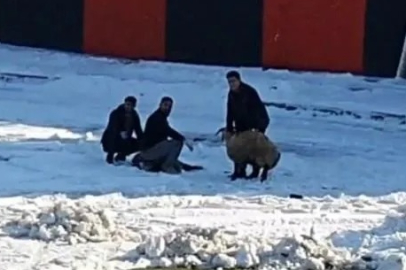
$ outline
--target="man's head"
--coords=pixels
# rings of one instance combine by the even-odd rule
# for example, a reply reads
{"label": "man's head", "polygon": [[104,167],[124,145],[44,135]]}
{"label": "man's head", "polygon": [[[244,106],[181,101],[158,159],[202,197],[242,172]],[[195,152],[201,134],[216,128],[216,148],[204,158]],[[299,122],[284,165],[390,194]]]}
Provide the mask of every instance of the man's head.
{"label": "man's head", "polygon": [[126,112],[131,112],[136,107],[137,103],[137,99],[133,96],[127,96],[124,101],[124,107]]}
{"label": "man's head", "polygon": [[159,105],[159,109],[166,115],[169,116],[171,112],[173,104],[173,99],[170,97],[166,96],[162,98]]}
{"label": "man's head", "polygon": [[240,74],[236,71],[232,70],[234,71],[229,71],[226,75],[227,80],[231,90],[234,91],[238,91],[239,88],[241,83],[241,78]]}

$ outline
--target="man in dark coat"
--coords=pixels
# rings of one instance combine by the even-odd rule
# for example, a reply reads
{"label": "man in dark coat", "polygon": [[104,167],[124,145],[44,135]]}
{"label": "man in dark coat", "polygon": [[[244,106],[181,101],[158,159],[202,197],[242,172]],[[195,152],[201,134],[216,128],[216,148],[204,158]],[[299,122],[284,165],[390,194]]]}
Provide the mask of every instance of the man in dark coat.
{"label": "man in dark coat", "polygon": [[[140,118],[135,109],[138,100],[132,96],[125,97],[124,103],[120,105],[110,113],[108,124],[102,136],[101,142],[104,152],[107,152],[106,162],[112,165],[113,161],[125,161],[126,156],[139,151],[139,142],[143,137],[143,132],[141,127]],[[135,131],[137,139],[133,138],[132,136]],[[117,152],[117,155],[114,157]]]}
{"label": "man in dark coat", "polygon": [[[226,124],[226,128],[227,132],[234,133],[244,132],[245,131],[255,129],[262,133],[265,133],[270,121],[268,113],[257,91],[251,86],[243,82],[240,75],[237,71],[229,71],[226,76],[230,89],[227,101]],[[235,178],[246,178],[245,165],[235,164],[234,174],[230,177]],[[255,177],[259,172],[259,167],[253,164],[253,171],[249,178]]]}
{"label": "man in dark coat", "polygon": [[[182,169],[185,169],[184,165],[187,165],[178,160],[184,143],[188,147],[190,151],[194,151],[191,144],[187,142],[184,136],[170,126],[167,119],[171,112],[173,104],[172,98],[168,97],[163,97],[157,110],[149,116],[146,122],[144,133],[144,139],[142,143],[142,151],[133,158],[133,165],[147,171],[161,171],[172,174],[177,174],[181,173]],[[167,139],[171,137],[171,141]],[[194,168],[188,168],[192,170]]]}
{"label": "man in dark coat", "polygon": [[226,75],[230,89],[228,94],[227,105],[226,126],[227,132],[242,132],[248,130],[255,129],[263,133],[265,133],[270,121],[266,108],[256,90],[251,86],[241,81],[240,74],[236,71],[230,71]]}

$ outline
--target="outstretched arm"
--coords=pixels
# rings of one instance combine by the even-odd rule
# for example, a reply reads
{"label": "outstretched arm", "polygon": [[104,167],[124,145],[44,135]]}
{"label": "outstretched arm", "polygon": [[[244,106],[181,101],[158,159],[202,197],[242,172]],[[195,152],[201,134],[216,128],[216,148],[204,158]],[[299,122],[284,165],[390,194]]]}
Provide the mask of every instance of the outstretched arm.
{"label": "outstretched arm", "polygon": [[167,129],[168,137],[169,137],[175,140],[182,141],[182,142],[185,141],[185,137],[180,133],[168,125]]}

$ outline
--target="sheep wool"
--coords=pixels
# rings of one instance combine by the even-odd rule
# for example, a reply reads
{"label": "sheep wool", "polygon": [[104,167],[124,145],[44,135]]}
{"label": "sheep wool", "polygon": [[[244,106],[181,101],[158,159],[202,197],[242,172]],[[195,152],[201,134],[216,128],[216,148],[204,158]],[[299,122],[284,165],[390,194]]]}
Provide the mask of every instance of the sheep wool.
{"label": "sheep wool", "polygon": [[251,130],[232,135],[233,134],[227,133],[225,135],[227,154],[230,159],[237,163],[243,163],[249,161],[255,162],[258,166],[262,167],[267,165],[271,168],[275,165],[275,161],[278,157],[279,152],[277,148],[273,142],[264,134],[253,130]]}

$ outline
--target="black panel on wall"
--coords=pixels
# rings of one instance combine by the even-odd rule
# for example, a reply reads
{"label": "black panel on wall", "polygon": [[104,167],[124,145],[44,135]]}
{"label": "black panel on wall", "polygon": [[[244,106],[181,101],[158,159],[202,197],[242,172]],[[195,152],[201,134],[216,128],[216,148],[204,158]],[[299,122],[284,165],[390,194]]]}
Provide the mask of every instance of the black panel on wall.
{"label": "black panel on wall", "polygon": [[364,63],[365,74],[370,76],[387,77],[394,77],[396,74],[403,46],[406,30],[406,0],[367,0],[367,8],[365,30]]}
{"label": "black panel on wall", "polygon": [[169,61],[204,64],[246,66],[260,65],[262,52],[262,0],[167,0],[166,39],[166,57]]}
{"label": "black panel on wall", "polygon": [[0,41],[10,44],[70,51],[79,52],[82,50],[83,31],[83,0],[0,0]]}

